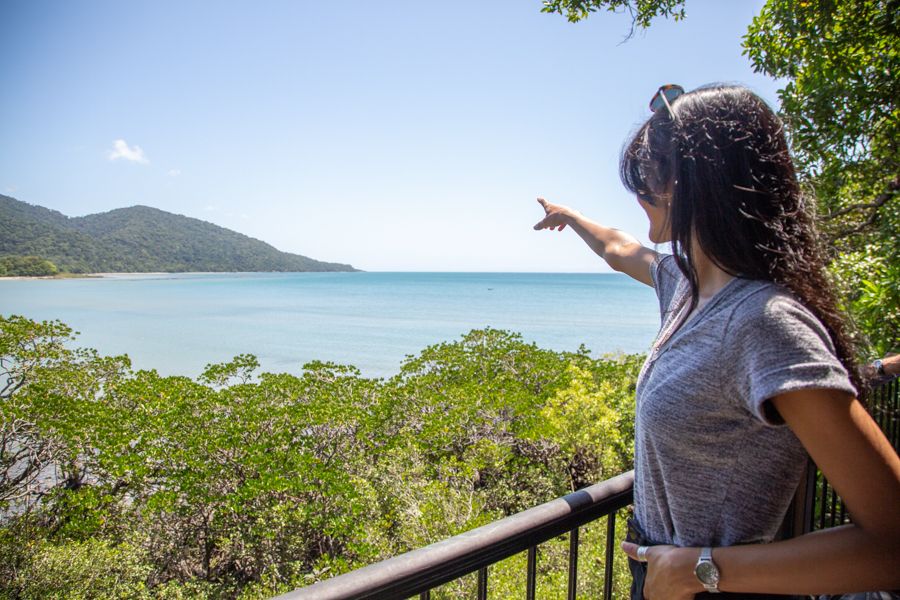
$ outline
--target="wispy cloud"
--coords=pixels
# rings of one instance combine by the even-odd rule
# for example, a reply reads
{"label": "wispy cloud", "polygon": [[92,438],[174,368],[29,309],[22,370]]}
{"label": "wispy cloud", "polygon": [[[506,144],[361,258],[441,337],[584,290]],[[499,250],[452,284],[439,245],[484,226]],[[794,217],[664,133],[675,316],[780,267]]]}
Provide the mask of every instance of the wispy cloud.
{"label": "wispy cloud", "polygon": [[125,140],[118,139],[113,142],[113,147],[108,154],[108,160],[113,161],[123,159],[130,162],[135,162],[148,165],[149,161],[141,148],[136,145],[129,147]]}
{"label": "wispy cloud", "polygon": [[218,207],[214,205],[210,204],[209,204],[205,206],[203,210],[210,212],[214,212],[218,210]]}
{"label": "wispy cloud", "polygon": [[181,175],[181,171],[178,169],[170,169],[166,174],[170,177],[177,177]]}

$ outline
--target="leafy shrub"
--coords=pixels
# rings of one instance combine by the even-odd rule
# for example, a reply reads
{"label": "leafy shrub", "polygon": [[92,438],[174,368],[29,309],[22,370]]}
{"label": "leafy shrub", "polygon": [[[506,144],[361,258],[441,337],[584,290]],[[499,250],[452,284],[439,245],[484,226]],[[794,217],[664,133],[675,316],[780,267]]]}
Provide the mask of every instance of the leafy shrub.
{"label": "leafy shrub", "polygon": [[[365,378],[353,367],[318,362],[308,363],[302,376],[256,372],[259,363],[249,354],[207,369],[197,381],[132,370],[126,357],[101,357],[95,351],[71,348],[71,329],[58,322],[38,323],[19,317],[0,318],[0,380],[9,382],[0,394],[5,445],[0,445],[0,499],[8,499],[0,529],[0,552],[9,570],[1,573],[12,597],[164,597],[255,598],[286,591],[451,536],[541,503],[630,468],[634,409],[633,394],[640,358],[631,355],[592,360],[586,351],[559,354],[526,343],[516,334],[491,329],[471,331],[456,342],[434,345],[404,362],[398,375],[386,380]],[[565,570],[562,541],[547,544],[542,569],[550,586]],[[495,586],[513,589],[519,576],[498,565]],[[30,464],[10,460],[24,445],[34,450]],[[463,594],[464,581],[443,588],[442,598]],[[593,590],[600,571],[584,575],[585,590]],[[598,551],[585,549],[586,560],[597,562]],[[15,477],[27,466],[31,478]]]}

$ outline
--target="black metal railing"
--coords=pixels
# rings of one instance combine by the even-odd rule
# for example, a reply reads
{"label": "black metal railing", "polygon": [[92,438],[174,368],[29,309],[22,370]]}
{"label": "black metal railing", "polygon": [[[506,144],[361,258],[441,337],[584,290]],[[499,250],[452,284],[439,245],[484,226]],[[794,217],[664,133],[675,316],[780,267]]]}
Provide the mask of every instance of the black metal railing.
{"label": "black metal railing", "polygon": [[477,599],[487,599],[490,565],[522,552],[527,552],[526,599],[535,599],[537,568],[537,545],[569,532],[568,581],[568,600],[575,600],[578,567],[579,527],[603,517],[607,517],[605,546],[604,599],[612,599],[616,512],[630,504],[633,496],[633,470],[616,477],[572,493],[560,498],[420,549],[415,550],[281,596],[281,600],[314,600],[389,599],[407,598],[418,595],[421,600],[429,600],[431,589],[477,571]]}
{"label": "black metal railing", "polygon": [[[633,496],[633,470],[618,476],[525,511],[436,543],[280,596],[279,600],[331,600],[408,598],[418,595],[421,600],[429,600],[431,589],[477,571],[477,599],[487,600],[489,567],[520,552],[527,552],[526,600],[535,600],[537,566],[537,546],[567,532],[569,536],[567,600],[575,600],[578,574],[579,527],[606,516],[603,599],[613,598],[613,558],[615,543],[616,513],[631,503]],[[811,462],[782,528],[782,538],[847,523],[851,518],[838,495]],[[896,450],[900,444],[900,379],[893,377],[877,381],[867,396],[867,407]]]}
{"label": "black metal railing", "polygon": [[867,409],[883,431],[895,450],[900,451],[900,377],[894,376],[880,379],[874,383],[866,397],[867,401]]}

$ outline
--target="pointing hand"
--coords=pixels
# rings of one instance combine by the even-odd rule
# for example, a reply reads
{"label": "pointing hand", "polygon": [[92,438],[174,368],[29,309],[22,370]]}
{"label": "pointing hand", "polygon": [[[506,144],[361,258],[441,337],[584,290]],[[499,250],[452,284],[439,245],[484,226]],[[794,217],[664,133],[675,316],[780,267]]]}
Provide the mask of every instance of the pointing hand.
{"label": "pointing hand", "polygon": [[545,217],[534,226],[535,230],[547,229],[561,231],[565,228],[569,221],[573,211],[568,207],[551,203],[539,196],[536,201],[541,205],[545,211]]}

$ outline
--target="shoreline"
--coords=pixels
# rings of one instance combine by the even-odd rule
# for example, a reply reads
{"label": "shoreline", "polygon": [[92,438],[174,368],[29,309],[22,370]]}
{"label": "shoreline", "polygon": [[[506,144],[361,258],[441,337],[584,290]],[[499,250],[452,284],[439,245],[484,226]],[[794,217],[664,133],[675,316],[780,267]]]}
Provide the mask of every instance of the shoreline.
{"label": "shoreline", "polygon": [[165,272],[107,272],[102,273],[95,273],[73,274],[69,273],[53,275],[39,276],[0,276],[0,281],[19,281],[42,280],[90,279],[91,278],[113,278],[118,276],[131,277],[168,275],[172,273]]}
{"label": "shoreline", "polygon": [[8,276],[0,276],[0,281],[57,280],[76,279],[106,279],[140,277],[155,277],[177,275],[214,275],[260,273],[338,273],[363,272],[361,271],[178,271],[176,272],[106,272],[75,274],[70,273],[41,276],[22,276],[18,275]]}
{"label": "shoreline", "polygon": [[189,271],[167,272],[105,272],[78,274],[72,274],[68,273],[49,276],[0,276],[0,281],[62,280],[71,279],[110,279],[121,278],[160,277],[176,275],[228,275],[256,273],[274,274],[281,273],[371,273],[394,274],[443,274],[504,275],[620,275],[614,272],[560,271],[556,272],[538,271],[371,271],[358,270],[354,271]]}
{"label": "shoreline", "polygon": [[30,276],[21,276],[17,275],[11,276],[0,276],[0,281],[16,281],[39,280],[60,280],[71,279],[94,278],[100,278],[102,274],[66,274],[62,275]]}

